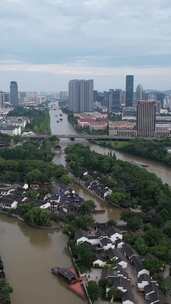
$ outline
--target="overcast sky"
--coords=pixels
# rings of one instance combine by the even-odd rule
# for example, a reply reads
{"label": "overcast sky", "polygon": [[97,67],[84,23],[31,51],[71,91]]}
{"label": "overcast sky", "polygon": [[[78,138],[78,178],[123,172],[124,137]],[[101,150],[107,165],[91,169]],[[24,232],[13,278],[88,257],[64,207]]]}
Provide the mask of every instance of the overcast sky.
{"label": "overcast sky", "polygon": [[140,82],[146,88],[171,89],[171,0],[45,0],[0,0],[0,90],[7,89],[10,80],[18,80],[21,90],[66,90],[68,80],[74,78],[94,78],[96,89],[123,88],[126,73],[135,74],[136,84]]}

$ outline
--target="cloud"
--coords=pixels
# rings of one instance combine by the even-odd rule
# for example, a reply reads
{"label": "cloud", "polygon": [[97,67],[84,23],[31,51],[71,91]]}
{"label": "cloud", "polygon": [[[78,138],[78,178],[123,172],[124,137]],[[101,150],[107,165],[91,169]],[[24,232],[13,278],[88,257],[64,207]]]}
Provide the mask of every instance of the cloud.
{"label": "cloud", "polygon": [[53,75],[66,75],[70,77],[74,76],[81,77],[88,77],[86,76],[93,77],[105,77],[116,76],[122,74],[124,75],[125,71],[131,72],[138,75],[147,76],[161,76],[165,74],[171,73],[171,67],[162,67],[164,68],[158,67],[143,67],[145,68],[129,66],[119,67],[106,67],[86,66],[52,64],[33,64],[17,62],[6,62],[0,61],[0,72],[13,72],[11,71],[18,72],[34,72],[39,73],[39,72],[52,74]]}
{"label": "cloud", "polygon": [[171,74],[171,67],[137,67],[133,66],[115,67],[104,67],[77,65],[51,64],[35,64],[16,62],[6,62],[0,61],[0,72],[3,76],[1,84],[9,83],[7,81],[14,79],[18,81],[20,89],[34,90],[56,90],[67,89],[68,81],[73,78],[93,78],[95,81],[95,88],[100,90],[106,90],[110,88],[120,88],[124,89],[125,85],[125,77],[126,73],[135,74],[136,76],[136,84],[141,82],[145,88],[153,88],[154,81],[158,88],[168,89],[170,84]]}
{"label": "cloud", "polygon": [[[0,60],[4,62],[22,62],[26,63],[30,66],[40,65],[39,70],[43,66],[47,66],[51,64],[61,66],[67,66],[75,69],[75,66],[79,67],[83,74],[90,68],[108,69],[132,67],[136,69],[142,68],[157,69],[160,67],[164,69],[171,65],[171,18],[171,2],[168,0],[143,0],[141,1],[133,0],[37,0],[0,0],[0,35],[1,39],[0,52]],[[21,69],[20,63],[17,69]]]}

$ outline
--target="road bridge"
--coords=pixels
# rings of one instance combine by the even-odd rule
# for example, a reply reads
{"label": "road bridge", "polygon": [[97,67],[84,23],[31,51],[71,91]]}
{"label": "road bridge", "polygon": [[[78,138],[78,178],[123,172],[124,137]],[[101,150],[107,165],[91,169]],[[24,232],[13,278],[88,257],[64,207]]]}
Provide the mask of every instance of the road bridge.
{"label": "road bridge", "polygon": [[[96,135],[78,134],[55,134],[57,135],[53,135],[54,137],[55,136],[60,139],[68,139],[73,140],[77,139],[94,140],[100,140],[104,141],[108,140],[115,141],[125,141],[135,139],[137,138],[138,139],[139,137],[118,136],[110,135]],[[39,139],[47,139],[51,137],[52,135],[41,134],[41,135],[36,134],[38,135],[34,135],[26,136],[28,135],[23,136],[24,138]],[[146,138],[141,138],[143,139],[150,140],[155,139],[153,138],[155,137],[144,137]],[[162,138],[156,138],[154,138],[159,140]]]}

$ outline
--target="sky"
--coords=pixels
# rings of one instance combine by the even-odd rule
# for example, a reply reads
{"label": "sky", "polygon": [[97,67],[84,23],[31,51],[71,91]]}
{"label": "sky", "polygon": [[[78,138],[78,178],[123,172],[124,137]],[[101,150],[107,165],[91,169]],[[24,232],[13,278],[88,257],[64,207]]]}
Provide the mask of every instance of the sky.
{"label": "sky", "polygon": [[101,90],[112,88],[125,88],[125,74],[135,74],[135,85],[141,83],[145,88],[166,89],[171,89],[171,0],[165,0],[49,0],[0,0],[0,90],[7,90],[11,79],[18,81],[21,90],[53,91],[66,90],[70,79],[81,78],[88,79],[92,77],[95,81],[95,88]]}

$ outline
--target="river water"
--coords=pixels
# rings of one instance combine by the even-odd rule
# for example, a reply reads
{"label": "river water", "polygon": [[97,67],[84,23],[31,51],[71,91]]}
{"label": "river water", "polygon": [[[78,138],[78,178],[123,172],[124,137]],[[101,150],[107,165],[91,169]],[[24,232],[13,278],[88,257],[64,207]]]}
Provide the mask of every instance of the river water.
{"label": "river water", "polygon": [[[34,229],[13,219],[4,216],[0,216],[0,254],[3,258],[6,271],[7,278],[14,289],[12,296],[12,304],[56,304],[60,303],[65,304],[82,304],[83,301],[70,292],[61,282],[50,273],[50,268],[59,265],[67,267],[72,264],[66,250],[67,238],[60,232],[56,232]],[[147,170],[156,174],[165,182],[171,185],[171,171],[170,169],[152,161],[147,161],[137,157],[133,157],[115,151],[117,158],[131,162],[140,162],[148,165]],[[59,109],[50,111],[51,119],[51,126],[52,134],[73,134],[76,132],[69,123],[65,114],[63,114],[63,121],[57,123],[60,111]],[[108,219],[118,219],[120,215],[120,210],[107,208],[105,213],[96,215],[96,220],[102,222]],[[65,165],[65,159],[64,150],[67,145],[74,143],[67,140],[61,140],[62,152],[57,153],[54,162]],[[107,154],[112,150],[100,147],[91,144],[90,148],[98,153]],[[93,198],[87,193],[78,187],[77,190],[85,199]],[[102,208],[106,207],[101,203],[95,199],[96,204]],[[80,141],[86,144],[89,142]]]}
{"label": "river water", "polygon": [[71,265],[70,257],[67,255],[66,246],[67,238],[60,232],[53,232],[42,230],[34,229],[13,219],[4,216],[0,216],[0,254],[3,259],[6,272],[7,278],[14,290],[11,299],[13,304],[56,304],[60,303],[69,304],[83,304],[82,300],[78,298],[62,285],[60,281],[50,273],[50,269],[55,266],[60,265],[66,267]]}
{"label": "river water", "polygon": [[[78,140],[84,143],[89,145],[91,149],[98,153],[105,155],[108,155],[111,151],[115,152],[117,158],[121,160],[127,161],[131,163],[139,163],[143,164],[147,166],[146,169],[151,172],[156,174],[157,176],[161,178],[164,183],[168,183],[171,187],[171,169],[168,167],[154,161],[146,160],[140,157],[133,156],[113,150],[106,148],[101,147],[93,144],[91,144],[84,140]],[[59,123],[56,122],[56,117],[58,117],[61,112],[58,107],[56,107],[56,111],[52,110],[50,111],[51,119],[51,128],[52,132],[54,135],[63,134],[75,134],[75,131],[71,125],[68,121],[67,116],[66,114],[63,114],[63,121]],[[65,165],[65,158],[64,151],[65,147],[69,144],[73,144],[73,142],[65,139],[66,140],[60,140],[60,141],[62,148],[62,153],[58,154],[56,157],[56,162]]]}

